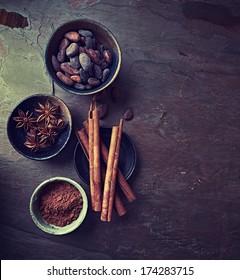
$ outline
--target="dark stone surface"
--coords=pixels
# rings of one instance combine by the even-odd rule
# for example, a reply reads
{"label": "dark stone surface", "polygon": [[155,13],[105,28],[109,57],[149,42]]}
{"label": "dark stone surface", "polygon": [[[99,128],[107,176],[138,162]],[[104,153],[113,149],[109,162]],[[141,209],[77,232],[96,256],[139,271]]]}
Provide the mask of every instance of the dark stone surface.
{"label": "dark stone surface", "polygon": [[[202,1],[123,1],[81,0],[57,1],[27,1],[1,1],[4,10],[17,12],[28,19],[28,27],[21,29],[0,26],[0,87],[1,91],[0,156],[1,201],[0,206],[0,259],[240,259],[240,251],[240,108],[240,3],[236,1]],[[64,22],[79,18],[89,18],[100,22],[113,32],[121,46],[123,59],[121,71],[104,100],[108,107],[107,117],[101,120],[101,124],[110,126],[117,123],[128,107],[133,107],[134,115],[132,120],[124,123],[124,130],[134,141],[138,156],[137,167],[129,181],[138,199],[130,204],[123,198],[127,211],[126,216],[120,218],[114,214],[112,223],[102,223],[98,214],[89,211],[85,223],[74,232],[65,236],[50,236],[40,231],[32,221],[29,212],[29,202],[31,194],[37,185],[47,178],[58,176],[66,176],[81,183],[89,195],[89,187],[81,182],[74,168],[73,155],[77,141],[74,134],[64,150],[53,159],[43,162],[32,161],[21,156],[10,145],[6,136],[6,124],[9,113],[22,98],[34,93],[51,93],[52,85],[44,67],[44,48],[52,31]],[[86,117],[91,97],[69,94],[55,86],[55,94],[67,102],[73,117],[73,125],[81,127]],[[118,102],[111,102],[110,91],[116,86],[123,94]]]}

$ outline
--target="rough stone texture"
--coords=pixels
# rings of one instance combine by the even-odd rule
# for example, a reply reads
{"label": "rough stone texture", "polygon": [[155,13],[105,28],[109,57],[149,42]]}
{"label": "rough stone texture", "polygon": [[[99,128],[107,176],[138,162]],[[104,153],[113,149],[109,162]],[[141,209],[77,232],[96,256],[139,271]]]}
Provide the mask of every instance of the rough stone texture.
{"label": "rough stone texture", "polygon": [[[203,1],[174,0],[170,1],[105,1],[83,0],[53,1],[4,1],[1,6],[8,11],[17,12],[28,18],[29,26],[21,29],[0,26],[0,89],[1,93],[0,152],[1,201],[0,208],[0,221],[1,259],[240,259],[240,191],[239,187],[240,179],[239,109],[240,99],[240,5],[238,1]],[[84,224],[73,233],[62,237],[50,236],[40,231],[33,223],[28,210],[30,196],[36,186],[45,179],[56,176],[66,176],[80,182],[73,165],[73,153],[77,140],[73,135],[68,145],[57,157],[45,162],[35,162],[22,157],[9,144],[6,134],[6,124],[9,113],[21,99],[34,93],[52,93],[52,85],[44,66],[44,49],[51,32],[61,24],[69,20],[86,17],[100,22],[108,27],[115,35],[121,46],[123,58],[122,68],[114,85],[122,91],[122,100],[112,104],[110,97],[106,100],[109,109],[108,114],[101,124],[112,125],[117,123],[125,108],[132,107],[134,111],[134,119],[124,123],[124,129],[133,139],[136,146],[138,157],[137,167],[130,181],[138,199],[132,205],[126,202],[127,216],[120,218],[114,215],[113,222],[107,224],[100,222],[98,215],[90,211]],[[74,125],[80,126],[86,117],[91,97],[74,96],[55,86],[55,93],[67,103],[72,113]],[[89,188],[82,183],[88,194]]]}

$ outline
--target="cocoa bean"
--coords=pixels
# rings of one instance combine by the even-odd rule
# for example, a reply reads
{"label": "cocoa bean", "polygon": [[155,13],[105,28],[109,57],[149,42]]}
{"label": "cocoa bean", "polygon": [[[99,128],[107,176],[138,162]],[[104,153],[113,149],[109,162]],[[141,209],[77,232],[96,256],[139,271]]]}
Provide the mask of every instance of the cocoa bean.
{"label": "cocoa bean", "polygon": [[86,88],[84,84],[80,83],[75,83],[74,86],[75,89],[84,90]]}
{"label": "cocoa bean", "polygon": [[112,60],[112,55],[109,50],[104,50],[103,53],[103,57],[109,66],[110,64],[111,66]]}
{"label": "cocoa bean", "polygon": [[85,51],[89,57],[93,60],[96,58],[97,58],[97,54],[96,53],[93,49],[89,48],[90,49],[86,48],[85,47]]}
{"label": "cocoa bean", "polygon": [[81,46],[79,48],[79,54],[84,53],[85,53],[85,48]]}
{"label": "cocoa bean", "polygon": [[79,69],[80,67],[79,56],[77,55],[78,56],[70,57],[70,65],[74,68]]}
{"label": "cocoa bean", "polygon": [[85,45],[85,37],[81,36],[80,35],[80,39],[79,43],[83,46]]}
{"label": "cocoa bean", "polygon": [[101,81],[96,78],[92,77],[91,76],[88,80],[88,84],[89,84],[94,87],[95,87],[101,84]]}
{"label": "cocoa bean", "polygon": [[58,61],[61,63],[65,61],[65,55],[66,57],[65,49],[62,49],[58,52],[57,57]]}
{"label": "cocoa bean", "polygon": [[56,72],[60,71],[60,64],[55,55],[52,55],[52,59],[51,57],[53,67]]}
{"label": "cocoa bean", "polygon": [[91,66],[91,60],[87,54],[85,53],[81,53],[79,56],[80,65],[82,66],[83,70],[88,72]]}
{"label": "cocoa bean", "polygon": [[68,57],[72,57],[76,55],[78,52],[79,48],[77,44],[78,43],[73,42],[75,43],[72,43],[68,46],[66,50],[66,54]]}
{"label": "cocoa bean", "polygon": [[79,71],[81,79],[83,83],[87,83],[89,76],[90,75],[81,68]]}
{"label": "cocoa bean", "polygon": [[101,104],[97,106],[98,115],[99,119],[102,119],[106,116],[107,112],[107,105],[105,104]]}
{"label": "cocoa bean", "polygon": [[61,70],[70,75],[77,75],[79,74],[79,70],[76,69],[69,65],[69,63],[61,63],[60,68],[61,66]]}
{"label": "cocoa bean", "polygon": [[80,29],[79,31],[78,29],[78,32],[81,36],[86,37],[93,37],[93,33],[91,31],[87,30]]}
{"label": "cocoa bean", "polygon": [[70,31],[71,32],[67,32],[65,35],[65,39],[66,38],[71,41],[74,42],[78,42],[80,39],[80,34],[79,36],[78,32],[74,31]]}
{"label": "cocoa bean", "polygon": [[125,112],[123,116],[125,120],[131,120],[133,117],[133,109],[132,108],[128,108]]}
{"label": "cocoa bean", "polygon": [[104,49],[105,51],[104,45],[100,44],[97,44],[97,48],[99,51],[102,56]]}
{"label": "cocoa bean", "polygon": [[64,49],[66,49],[70,44],[69,40],[65,38],[63,38],[60,44],[59,49],[59,50]]}
{"label": "cocoa bean", "polygon": [[81,83],[82,81],[79,75],[74,75],[70,76],[70,77],[73,81],[77,83]]}
{"label": "cocoa bean", "polygon": [[60,71],[56,73],[57,77],[65,84],[69,86],[73,86],[74,84],[74,82],[68,77],[61,72]]}
{"label": "cocoa bean", "polygon": [[93,86],[89,84],[86,84],[85,88],[88,89],[86,90],[92,89]]}
{"label": "cocoa bean", "polygon": [[93,72],[95,77],[100,80],[102,79],[102,69],[96,64],[94,64],[93,68]]}
{"label": "cocoa bean", "polygon": [[108,66],[108,64],[104,59],[102,60],[100,65],[101,69],[106,69]]}
{"label": "cocoa bean", "polygon": [[103,70],[102,75],[102,82],[105,82],[109,76],[110,72],[111,71],[107,68]]}
{"label": "cocoa bean", "polygon": [[93,44],[92,39],[91,37],[86,37],[85,42],[85,44],[88,49],[92,48]]}

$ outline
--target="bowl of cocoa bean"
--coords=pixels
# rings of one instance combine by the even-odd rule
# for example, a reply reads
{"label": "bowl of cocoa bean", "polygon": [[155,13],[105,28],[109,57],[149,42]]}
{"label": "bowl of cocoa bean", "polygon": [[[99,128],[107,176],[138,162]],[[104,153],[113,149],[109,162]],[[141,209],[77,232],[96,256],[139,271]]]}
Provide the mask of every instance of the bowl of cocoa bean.
{"label": "bowl of cocoa bean", "polygon": [[62,177],[55,177],[43,181],[34,191],[30,199],[30,214],[35,224],[43,231],[49,234],[58,235],[62,235],[67,234],[77,229],[83,222],[86,216],[88,208],[88,201],[87,196],[83,188],[76,182],[70,178]]}
{"label": "bowl of cocoa bean", "polygon": [[24,99],[18,104],[15,107],[9,115],[7,126],[7,133],[10,143],[17,152],[26,157],[33,160],[46,160],[54,157],[62,151],[70,138],[72,129],[72,120],[70,111],[65,102],[61,99],[55,96],[47,94],[34,94]]}
{"label": "bowl of cocoa bean", "polygon": [[109,29],[103,25],[95,21],[87,19],[80,19],[68,22],[67,22],[57,28],[51,36],[46,47],[45,54],[45,65],[50,76],[55,83],[64,90],[71,93],[81,95],[87,95],[94,94],[103,90],[109,86],[116,78],[119,72],[121,64],[121,52],[120,47],[115,37]]}

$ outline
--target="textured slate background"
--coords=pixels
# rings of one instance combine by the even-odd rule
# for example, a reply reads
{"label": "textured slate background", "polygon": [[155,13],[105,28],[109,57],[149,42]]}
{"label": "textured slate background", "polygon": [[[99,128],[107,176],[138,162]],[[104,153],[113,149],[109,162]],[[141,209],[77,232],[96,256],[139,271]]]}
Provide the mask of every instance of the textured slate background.
{"label": "textured slate background", "polygon": [[[121,1],[81,0],[55,1],[2,1],[0,6],[10,12],[16,12],[27,18],[28,26],[23,29],[0,25],[0,136],[0,248],[1,259],[240,259],[240,159],[239,155],[240,101],[240,1],[187,1],[183,0]],[[132,106],[135,114],[134,119],[124,124],[124,131],[133,138],[138,154],[137,168],[130,182],[137,195],[137,201],[131,204],[125,201],[128,214],[122,218],[114,216],[113,223],[101,223],[98,215],[89,211],[86,221],[77,231],[65,236],[50,236],[40,231],[32,222],[29,212],[29,199],[35,187],[45,179],[56,176],[66,176],[81,183],[74,169],[73,154],[77,141],[74,134],[63,152],[55,158],[44,162],[32,161],[21,156],[10,146],[6,134],[7,118],[14,106],[24,98],[35,93],[52,93],[52,84],[46,72],[43,57],[45,46],[52,31],[64,22],[79,18],[89,18],[101,22],[114,33],[120,44],[123,56],[122,68],[114,85],[121,90],[123,97],[120,103],[114,104],[109,101],[109,113],[101,124],[110,125],[116,124],[126,108]],[[65,92],[56,86],[56,95],[66,101],[72,113],[74,124],[80,126],[86,115],[91,98],[75,96]],[[82,184],[89,195],[88,186]]]}

